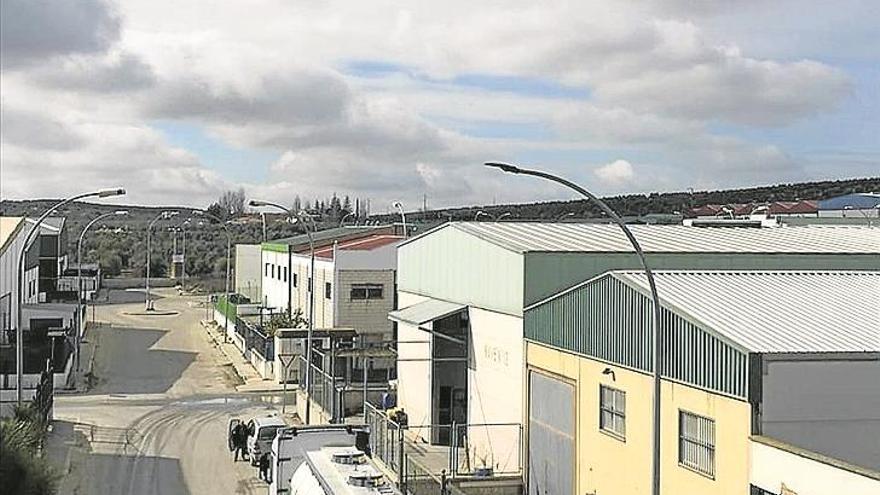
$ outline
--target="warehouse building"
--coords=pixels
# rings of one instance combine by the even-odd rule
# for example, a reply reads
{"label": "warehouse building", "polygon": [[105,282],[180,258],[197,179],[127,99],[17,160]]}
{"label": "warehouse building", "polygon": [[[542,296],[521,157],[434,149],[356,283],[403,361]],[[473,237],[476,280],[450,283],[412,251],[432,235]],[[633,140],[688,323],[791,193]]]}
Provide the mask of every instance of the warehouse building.
{"label": "warehouse building", "polygon": [[[880,494],[880,295],[880,272],[836,271],[659,271],[655,276],[662,309],[661,475],[662,493],[693,494],[795,493],[801,495],[824,493]],[[525,319],[527,378],[527,482],[532,494],[614,493],[639,495],[650,491],[652,439],[652,305],[646,277],[641,271],[610,271],[526,308]]]}
{"label": "warehouse building", "polygon": [[[309,237],[305,234],[261,243],[261,262],[262,280],[261,287],[264,307],[271,308],[276,312],[295,311],[294,300],[292,296],[300,281],[298,274],[295,278],[291,270],[292,263],[291,258],[296,254],[308,254],[310,250]],[[375,235],[393,235],[397,233],[393,225],[386,226],[352,226],[329,229],[312,234],[312,242],[317,250],[330,247],[335,243],[351,241]]]}
{"label": "warehouse building", "polygon": [[[448,223],[402,243],[398,250],[398,308],[388,316],[398,323],[398,404],[408,413],[410,425],[464,425],[470,458],[483,459],[498,471],[512,471],[522,462],[523,439],[517,426],[524,422],[526,348],[523,339],[523,309],[577,284],[607,272],[640,268],[638,261],[618,227],[604,224],[463,222]],[[634,225],[633,229],[654,268],[685,270],[870,270],[880,266],[880,229],[855,227],[706,228]],[[409,429],[427,443],[445,445],[451,444],[448,426]]]}

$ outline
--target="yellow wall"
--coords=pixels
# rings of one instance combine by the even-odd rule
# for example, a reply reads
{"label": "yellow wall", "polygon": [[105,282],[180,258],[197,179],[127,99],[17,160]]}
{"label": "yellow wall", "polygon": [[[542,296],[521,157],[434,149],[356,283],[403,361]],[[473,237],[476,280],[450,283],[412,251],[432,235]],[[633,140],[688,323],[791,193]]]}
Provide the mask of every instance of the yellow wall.
{"label": "yellow wall", "polygon": [[[651,376],[528,342],[526,350],[528,368],[562,376],[575,385],[577,397],[575,494],[643,495],[650,493],[651,469],[652,385]],[[664,380],[662,387],[661,434],[661,492],[670,495],[717,495],[728,494],[747,495],[749,490],[749,455],[750,409],[749,403]],[[680,408],[715,420],[716,438],[715,478],[711,479],[678,464],[678,412]],[[599,430],[599,384],[610,386],[626,392],[626,440],[622,441]],[[615,379],[601,373],[606,368],[614,369]],[[524,425],[528,422],[528,404],[524,409]]]}

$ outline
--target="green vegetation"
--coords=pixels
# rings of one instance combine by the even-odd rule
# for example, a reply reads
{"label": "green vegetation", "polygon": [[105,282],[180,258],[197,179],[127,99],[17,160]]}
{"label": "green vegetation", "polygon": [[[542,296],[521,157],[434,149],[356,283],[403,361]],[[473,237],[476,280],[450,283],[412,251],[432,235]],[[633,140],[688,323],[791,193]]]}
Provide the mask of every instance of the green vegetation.
{"label": "green vegetation", "polygon": [[4,493],[28,495],[43,495],[54,494],[59,477],[40,454],[47,427],[38,414],[31,406],[16,409],[14,417],[0,419],[0,483]]}
{"label": "green vegetation", "polygon": [[268,322],[264,326],[264,330],[267,336],[274,336],[278,329],[293,328],[305,328],[308,324],[308,320],[303,318],[301,309],[297,309],[291,317],[286,313],[273,314]]}

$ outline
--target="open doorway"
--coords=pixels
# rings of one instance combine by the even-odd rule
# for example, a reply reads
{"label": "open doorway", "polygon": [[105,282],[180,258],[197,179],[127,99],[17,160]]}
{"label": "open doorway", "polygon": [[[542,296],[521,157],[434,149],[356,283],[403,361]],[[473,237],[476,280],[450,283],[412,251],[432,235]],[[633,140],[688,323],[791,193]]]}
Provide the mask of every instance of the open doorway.
{"label": "open doorway", "polygon": [[432,443],[440,445],[451,445],[451,424],[467,424],[468,399],[467,380],[468,335],[469,331],[466,311],[461,311],[434,321],[432,327],[432,361],[433,365],[432,376],[432,423],[441,427],[433,428]]}

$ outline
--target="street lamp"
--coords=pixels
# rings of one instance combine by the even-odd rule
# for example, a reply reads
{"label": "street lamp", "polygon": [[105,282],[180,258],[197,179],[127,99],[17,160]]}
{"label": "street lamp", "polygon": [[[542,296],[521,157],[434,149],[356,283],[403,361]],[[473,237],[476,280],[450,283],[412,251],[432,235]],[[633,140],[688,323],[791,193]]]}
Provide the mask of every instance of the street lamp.
{"label": "street lamp", "polygon": [[494,221],[495,217],[494,216],[489,214],[482,210],[478,210],[480,211],[477,211],[474,217],[474,221],[478,221],[481,215],[482,216],[486,216],[492,218]]}
{"label": "street lamp", "polygon": [[500,215],[494,220],[496,223],[501,221],[503,219],[512,215],[512,213],[510,212],[505,212]]}
{"label": "street lamp", "polygon": [[353,215],[353,212],[347,212],[341,219],[339,225],[340,227],[344,226],[344,223],[345,221],[348,217]]}
{"label": "street lamp", "polygon": [[123,195],[127,192],[122,188],[109,188],[73,196],[56,204],[41,215],[27,233],[19,255],[17,270],[17,304],[16,351],[17,405],[22,407],[23,399],[23,333],[22,298],[25,256],[28,250],[29,245],[35,233],[38,232],[43,221],[59,208],[76,200],[88,198],[103,198]]}
{"label": "street lamp", "polygon": [[401,216],[402,220],[404,234],[404,238],[408,237],[408,233],[405,214],[402,205],[399,201],[396,201],[391,205],[398,210]]}
{"label": "street lamp", "polygon": [[[82,247],[86,233],[94,224],[103,219],[113,216],[123,216],[129,213],[127,210],[119,210],[107,213],[100,215],[89,222],[83,229],[79,237],[77,248],[77,310],[80,311],[82,307],[83,292],[82,275]],[[80,352],[82,335],[83,331],[82,326],[82,316],[78,315],[76,327],[77,334],[75,340],[76,344],[75,361],[75,369],[78,373],[80,369]]]}
{"label": "street lamp", "polygon": [[[290,209],[282,205],[271,202],[259,200],[251,200],[248,204],[252,207],[272,207],[284,211],[288,216],[292,220],[298,219],[302,225],[308,237],[310,249],[310,283],[308,284],[309,294],[309,309],[306,356],[306,388],[305,425],[310,424],[310,414],[312,350],[312,344],[314,325],[314,312],[316,284],[315,273],[315,251],[312,233],[305,224],[304,218],[307,217],[311,220],[313,230],[315,230],[315,224],[314,219],[307,215],[305,211],[294,212]],[[285,384],[287,383],[287,371],[285,370],[284,376]],[[292,310],[290,304],[288,307],[290,313]],[[292,264],[289,262],[289,268],[292,269]],[[288,292],[288,298],[292,297]]]}
{"label": "street lamp", "polygon": [[561,184],[579,193],[594,203],[619,226],[631,244],[637,255],[647,278],[653,303],[653,364],[652,368],[653,390],[652,485],[652,495],[659,495],[660,489],[660,433],[661,377],[659,368],[661,361],[662,348],[660,343],[661,335],[660,327],[661,319],[661,313],[655,281],[642,249],[637,239],[618,214],[603,201],[585,189],[570,181],[542,171],[525,169],[520,168],[512,164],[500,162],[485,162],[486,166],[497,168],[507,173],[535,176]]}
{"label": "street lamp", "polygon": [[[225,221],[214,215],[203,210],[192,210],[192,215],[203,216],[217,221],[224,230],[227,241],[226,268],[225,281],[225,293],[226,309],[228,309],[230,304],[230,287],[231,253],[231,235]],[[229,320],[228,313],[224,313],[224,343],[228,342],[229,326]]]}
{"label": "street lamp", "polygon": [[154,310],[150,296],[151,249],[151,234],[154,224],[161,219],[169,219],[177,215],[180,212],[167,210],[160,213],[149,223],[147,231],[147,245],[145,279],[145,309],[148,311]]}
{"label": "street lamp", "polygon": [[555,220],[555,222],[561,222],[563,219],[574,216],[576,214],[573,212],[567,212],[558,216]]}

